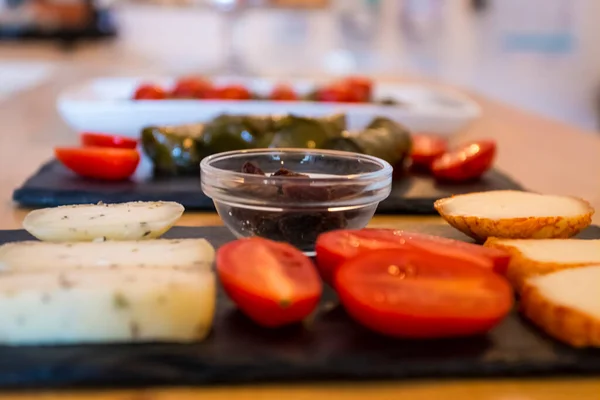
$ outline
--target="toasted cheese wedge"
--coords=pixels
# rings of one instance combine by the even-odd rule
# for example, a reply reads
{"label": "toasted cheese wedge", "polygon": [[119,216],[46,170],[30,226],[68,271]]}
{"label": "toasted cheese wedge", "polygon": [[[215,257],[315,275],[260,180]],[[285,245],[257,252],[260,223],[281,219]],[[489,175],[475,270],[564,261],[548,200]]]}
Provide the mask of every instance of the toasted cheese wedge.
{"label": "toasted cheese wedge", "polygon": [[591,220],[594,210],[588,202],[574,197],[547,195],[518,191],[490,191],[455,196],[448,198],[441,199],[435,202],[435,208],[446,221],[455,228],[479,241],[483,241],[489,237],[521,239],[567,238],[572,237],[591,224]]}
{"label": "toasted cheese wedge", "polygon": [[513,286],[520,292],[526,279],[534,276],[548,274],[556,271],[589,265],[600,264],[600,240],[558,239],[542,239],[538,240],[516,239],[504,239],[490,238],[485,242],[484,247],[496,248],[507,251],[511,256],[506,275]]}
{"label": "toasted cheese wedge", "polygon": [[526,281],[521,296],[521,312],[534,323],[551,336],[575,347],[600,347],[600,265],[596,265],[559,271],[542,276],[531,278]]}
{"label": "toasted cheese wedge", "polygon": [[107,204],[93,204],[66,206],[42,209],[30,212],[23,221],[23,227],[31,234],[40,240],[53,242],[72,241],[113,240],[133,240],[157,238],[170,229],[181,216],[184,210],[183,206],[174,202],[128,202],[130,203]]}
{"label": "toasted cheese wedge", "polygon": [[210,269],[213,263],[215,255],[214,249],[205,239],[159,239],[155,240],[131,241],[87,242],[69,242],[57,243],[30,241],[9,243],[0,246],[0,271],[17,272],[26,272],[50,270],[57,271],[75,269],[144,267],[149,268],[173,268],[194,267],[204,269]]}
{"label": "toasted cheese wedge", "polygon": [[209,333],[214,314],[216,293],[214,272],[207,270],[192,268],[184,270],[132,267],[120,269],[73,270],[60,272],[50,271],[30,273],[3,273],[0,277],[0,343],[10,345],[43,345],[97,343],[166,341],[171,342],[189,342],[203,339]]}

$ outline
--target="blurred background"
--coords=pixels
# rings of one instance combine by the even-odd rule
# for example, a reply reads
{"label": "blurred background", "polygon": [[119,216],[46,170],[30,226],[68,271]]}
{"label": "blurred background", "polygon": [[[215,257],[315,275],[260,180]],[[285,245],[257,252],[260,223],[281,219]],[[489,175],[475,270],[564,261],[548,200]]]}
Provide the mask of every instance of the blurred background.
{"label": "blurred background", "polygon": [[74,64],[85,64],[106,74],[216,74],[293,76],[336,75],[356,73],[389,77],[423,76],[471,89],[496,99],[587,129],[597,130],[600,111],[600,49],[595,42],[599,34],[600,0],[195,0],[0,0],[0,100],[50,80],[56,71]]}

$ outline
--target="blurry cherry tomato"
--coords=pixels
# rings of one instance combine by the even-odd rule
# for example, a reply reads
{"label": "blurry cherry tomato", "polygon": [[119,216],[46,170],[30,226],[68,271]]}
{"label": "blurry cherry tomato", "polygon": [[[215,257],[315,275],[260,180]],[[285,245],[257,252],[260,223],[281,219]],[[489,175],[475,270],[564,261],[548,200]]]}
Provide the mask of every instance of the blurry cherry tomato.
{"label": "blurry cherry tomato", "polygon": [[459,182],[479,178],[492,166],[496,151],[496,145],[494,141],[490,140],[481,140],[474,142],[468,143],[446,153],[435,160],[432,164],[432,170],[434,177],[440,180]]}
{"label": "blurry cherry tomato", "polygon": [[360,93],[352,89],[347,83],[341,81],[330,84],[319,89],[317,93],[317,97],[318,101],[325,102],[361,102]]}
{"label": "blurry cherry tomato", "polygon": [[271,100],[282,101],[294,101],[298,99],[298,97],[293,88],[289,85],[279,84],[274,88],[269,97]]}
{"label": "blurry cherry tomato", "polygon": [[223,246],[218,250],[216,264],[219,278],[227,294],[246,315],[258,324],[267,327],[276,327],[301,321],[314,311],[319,302],[322,291],[322,285],[317,272],[311,260],[290,244],[277,242],[257,237],[233,241]]}
{"label": "blurry cherry tomato", "polygon": [[139,162],[140,157],[137,151],[133,149],[110,148],[100,147],[84,147],[80,148],[55,148],[55,157],[65,166],[74,172],[84,177],[108,180],[123,180],[129,178],[135,171]]}
{"label": "blurry cherry tomato", "polygon": [[412,135],[412,144],[411,157],[413,166],[425,169],[429,169],[434,160],[443,155],[447,150],[447,143],[445,139],[434,135],[423,134]]}
{"label": "blurry cherry tomato", "polygon": [[191,98],[201,99],[206,98],[207,93],[212,89],[212,84],[207,80],[202,78],[194,77],[190,77],[186,78],[183,78],[178,81],[175,86],[171,91],[171,96],[175,98],[182,98],[193,99]]}
{"label": "blurry cherry tomato", "polygon": [[118,148],[135,149],[137,145],[137,140],[126,137],[121,136],[98,133],[89,132],[85,132],[80,135],[82,145],[86,147],[103,147]]}
{"label": "blurry cherry tomato", "polygon": [[228,100],[247,100],[251,98],[251,94],[247,88],[241,85],[237,85],[233,84],[234,85],[229,85],[221,87],[217,91],[217,95],[219,99]]}
{"label": "blurry cherry tomato", "polygon": [[334,279],[340,301],[350,316],[364,326],[376,332],[393,337],[408,338],[440,338],[484,334],[497,325],[511,310],[513,303],[512,289],[504,278],[487,270],[469,264],[455,263],[450,265],[439,258],[423,258],[422,254],[400,249],[372,250],[348,261],[337,270]]}
{"label": "blurry cherry tomato", "polygon": [[134,100],[161,100],[167,97],[165,90],[157,85],[145,84],[138,87],[134,94]]}
{"label": "blurry cherry tomato", "polygon": [[432,257],[445,256],[447,263],[460,262],[465,264],[474,265],[502,274],[506,272],[511,257],[508,253],[465,242],[429,235],[389,229],[366,229],[358,230],[340,230],[328,232],[320,235],[316,242],[316,260],[319,273],[325,282],[331,284],[336,270],[345,262],[359,255],[378,249],[404,249],[408,251],[421,252],[425,258],[428,255]]}
{"label": "blurry cherry tomato", "polygon": [[373,82],[370,78],[358,76],[352,76],[344,79],[343,82],[351,88],[349,89],[353,92],[352,96],[361,102],[367,102],[371,101],[372,95]]}

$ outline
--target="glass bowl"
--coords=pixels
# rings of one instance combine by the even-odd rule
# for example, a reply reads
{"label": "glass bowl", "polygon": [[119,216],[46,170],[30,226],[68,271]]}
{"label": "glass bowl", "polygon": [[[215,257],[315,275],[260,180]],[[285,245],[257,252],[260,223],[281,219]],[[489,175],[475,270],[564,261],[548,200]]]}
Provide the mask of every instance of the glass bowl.
{"label": "glass bowl", "polygon": [[[203,192],[213,200],[217,211],[224,223],[237,238],[259,236],[278,241],[285,241],[307,253],[312,253],[318,235],[324,232],[337,229],[359,229],[366,226],[374,214],[378,204],[390,194],[393,169],[389,163],[378,158],[356,153],[328,150],[300,149],[255,149],[220,153],[204,158],[201,163],[201,183]],[[249,161],[262,169],[267,176],[242,173],[242,167]],[[310,177],[269,176],[281,168],[308,175]]]}

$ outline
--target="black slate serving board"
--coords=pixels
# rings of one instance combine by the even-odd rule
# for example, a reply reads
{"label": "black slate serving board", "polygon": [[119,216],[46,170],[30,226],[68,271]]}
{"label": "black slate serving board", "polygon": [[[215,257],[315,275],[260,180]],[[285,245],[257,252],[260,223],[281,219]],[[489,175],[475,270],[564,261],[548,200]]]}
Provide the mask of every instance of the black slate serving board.
{"label": "black slate serving board", "polygon": [[[205,342],[189,345],[161,344],[69,346],[65,347],[0,347],[0,388],[129,387],[157,385],[202,385],[347,380],[393,380],[413,378],[435,378],[584,375],[600,375],[600,350],[578,350],[570,348],[546,336],[514,313],[486,336],[460,339],[428,341],[393,340],[376,335],[354,323],[337,304],[335,295],[328,289],[312,323],[273,330],[259,328],[239,313],[220,289],[214,329]],[[176,227],[164,236],[174,238],[205,237],[216,247],[233,239],[230,233],[223,227],[188,228]],[[469,240],[448,226],[406,224],[398,228]],[[32,239],[25,231],[0,231],[0,243]],[[600,227],[591,227],[581,234],[581,238],[600,238]]]}
{"label": "black slate serving board", "polygon": [[[144,180],[119,182],[106,182],[94,181],[81,178],[68,171],[58,161],[50,161],[44,165],[18,189],[13,192],[13,199],[21,205],[31,207],[48,207],[73,204],[104,202],[111,203],[133,201],[177,201],[190,210],[214,210],[213,202],[201,192],[199,177],[166,178],[148,178]],[[518,190],[523,189],[520,185],[507,176],[496,170],[492,170],[479,181],[462,184],[438,184],[431,177],[419,175],[411,175],[395,182],[390,196],[378,206],[377,212],[387,214],[437,214],[432,205],[438,199],[456,194],[480,191],[511,189]]]}

